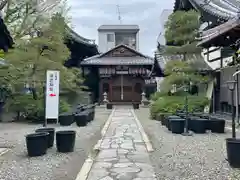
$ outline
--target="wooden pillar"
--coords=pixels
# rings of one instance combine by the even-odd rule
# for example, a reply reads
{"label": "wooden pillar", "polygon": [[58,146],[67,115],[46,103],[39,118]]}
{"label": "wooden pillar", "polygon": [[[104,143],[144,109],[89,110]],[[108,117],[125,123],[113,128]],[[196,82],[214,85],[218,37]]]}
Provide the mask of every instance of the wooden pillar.
{"label": "wooden pillar", "polygon": [[102,86],[103,86],[102,82],[102,78],[98,79],[100,80],[99,83],[99,102],[102,102],[103,98]]}
{"label": "wooden pillar", "polygon": [[110,77],[109,82],[109,101],[112,101],[112,77]]}
{"label": "wooden pillar", "polygon": [[[131,92],[133,99],[134,103],[136,100],[136,95],[134,89],[136,82],[134,83],[132,83],[132,94]],[[131,74],[132,77],[130,78],[134,79],[132,75]],[[133,82],[134,82],[134,81],[133,80]]]}

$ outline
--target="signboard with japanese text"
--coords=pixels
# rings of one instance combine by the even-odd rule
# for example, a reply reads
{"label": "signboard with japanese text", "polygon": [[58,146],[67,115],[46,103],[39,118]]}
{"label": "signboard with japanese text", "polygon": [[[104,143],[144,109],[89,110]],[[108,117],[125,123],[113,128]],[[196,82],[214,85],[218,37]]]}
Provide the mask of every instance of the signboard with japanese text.
{"label": "signboard with japanese text", "polygon": [[46,95],[45,118],[48,119],[58,119],[59,111],[59,87],[60,77],[60,73],[59,71],[51,70],[47,70],[46,75],[46,92],[45,97]]}

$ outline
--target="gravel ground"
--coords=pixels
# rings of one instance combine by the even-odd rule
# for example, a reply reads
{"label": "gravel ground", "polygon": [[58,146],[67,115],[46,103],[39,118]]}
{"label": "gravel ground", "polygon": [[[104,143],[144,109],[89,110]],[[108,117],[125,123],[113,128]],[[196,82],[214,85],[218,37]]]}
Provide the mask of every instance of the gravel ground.
{"label": "gravel ground", "polygon": [[56,147],[49,149],[47,154],[41,157],[33,158],[28,158],[27,155],[25,143],[25,139],[24,135],[33,132],[37,128],[42,126],[40,125],[29,125],[25,124],[15,123],[0,124],[0,147],[11,147],[11,151],[4,155],[0,157],[0,180],[75,180],[78,173],[85,160],[92,149],[92,148],[100,138],[100,131],[102,127],[107,119],[111,111],[103,109],[96,108],[96,113],[95,120],[86,127],[77,127],[75,124],[69,127],[61,127],[57,125],[49,125],[49,127],[54,127],[58,130],[66,129],[71,130],[76,130],[77,134],[75,148],[75,152],[66,154],[56,152]]}
{"label": "gravel ground", "polygon": [[[234,169],[231,168],[226,160],[226,153],[225,140],[227,137],[231,137],[231,132],[227,130],[225,134],[213,134],[209,133],[203,134],[195,134],[189,137],[185,137],[181,135],[175,135],[167,131],[165,127],[161,126],[160,122],[153,120],[149,120],[149,109],[144,108],[135,111],[137,116],[142,124],[155,150],[154,152],[150,154],[150,158],[155,169],[156,174],[159,180],[240,180],[240,170]],[[240,135],[238,132],[238,138]]]}

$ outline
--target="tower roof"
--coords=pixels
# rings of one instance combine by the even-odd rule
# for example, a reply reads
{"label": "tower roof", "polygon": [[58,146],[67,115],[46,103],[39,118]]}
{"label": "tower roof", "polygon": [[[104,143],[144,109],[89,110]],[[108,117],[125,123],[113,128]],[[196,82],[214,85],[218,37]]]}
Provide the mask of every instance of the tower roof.
{"label": "tower roof", "polygon": [[98,31],[113,30],[132,30],[139,31],[140,29],[138,25],[124,25],[118,24],[120,25],[101,25],[98,29]]}

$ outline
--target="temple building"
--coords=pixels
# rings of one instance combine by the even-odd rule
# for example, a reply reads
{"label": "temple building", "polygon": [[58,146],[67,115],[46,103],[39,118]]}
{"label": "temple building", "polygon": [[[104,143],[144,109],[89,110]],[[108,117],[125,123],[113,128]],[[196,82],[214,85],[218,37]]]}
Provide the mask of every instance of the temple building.
{"label": "temple building", "polygon": [[153,73],[154,59],[150,57],[139,52],[139,27],[136,25],[103,25],[98,28],[98,39],[99,37],[98,47],[100,54],[84,59],[81,63],[83,70],[84,75],[86,76],[91,73],[95,74],[97,78],[96,82],[98,85],[95,92],[94,96],[99,102],[103,102],[103,93],[107,94],[108,101],[118,104],[121,103],[126,103],[141,102],[141,93],[155,88],[155,81],[150,78]]}
{"label": "temple building", "polygon": [[240,111],[239,104],[240,100],[239,95],[239,77],[236,78],[237,82],[236,90],[235,105],[234,109],[231,108],[232,101],[231,103],[230,93],[226,85],[226,81],[233,79],[233,73],[238,69],[234,63],[233,65],[233,56],[236,50],[237,49],[232,48],[233,46],[240,37],[240,19],[239,13],[240,5],[240,1],[236,0],[217,0],[213,1],[193,0],[176,0],[174,10],[187,10],[194,9],[201,13],[201,17],[202,25],[200,30],[201,34],[200,42],[197,45],[203,48],[202,55],[204,57],[204,61],[215,71],[215,78],[212,83],[212,90],[208,92],[212,92],[212,112],[217,113],[227,113],[235,112],[237,117]]}

